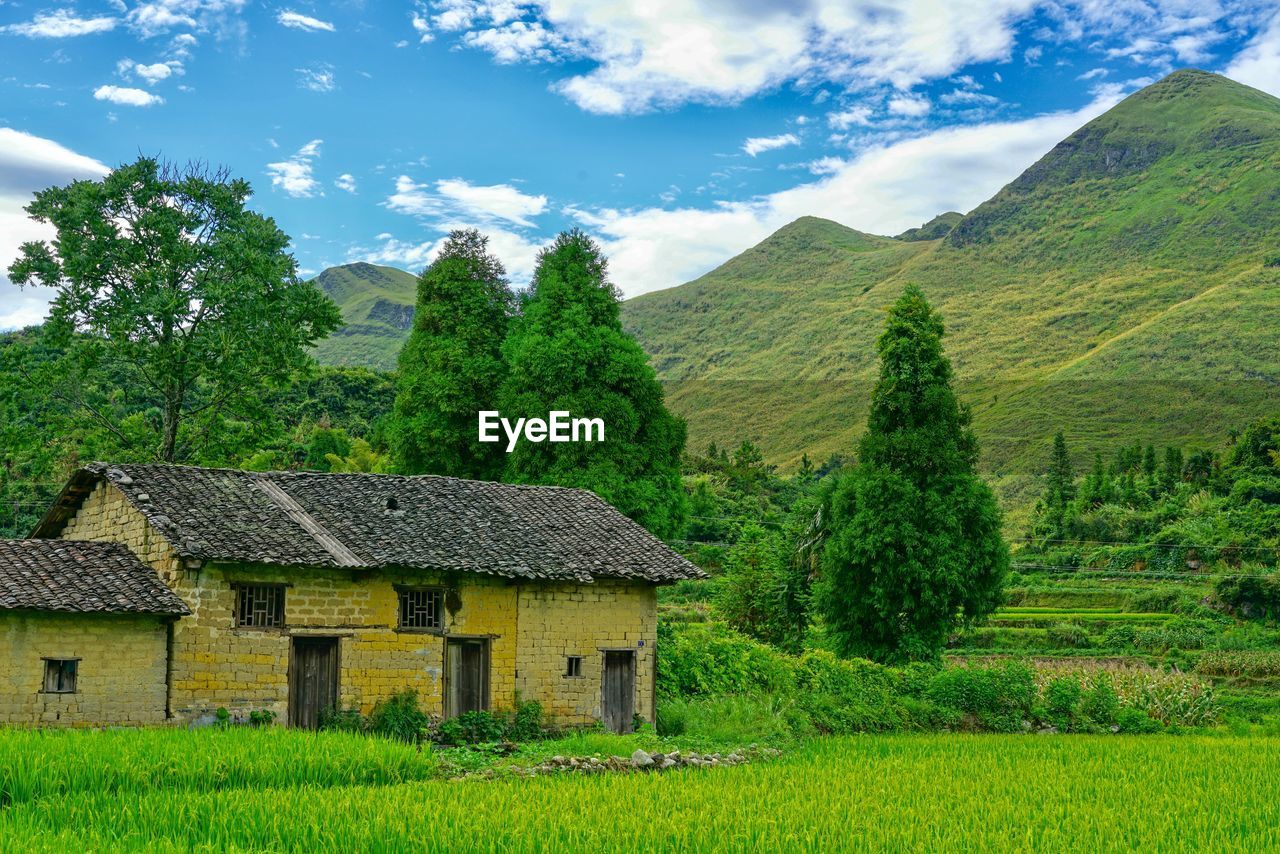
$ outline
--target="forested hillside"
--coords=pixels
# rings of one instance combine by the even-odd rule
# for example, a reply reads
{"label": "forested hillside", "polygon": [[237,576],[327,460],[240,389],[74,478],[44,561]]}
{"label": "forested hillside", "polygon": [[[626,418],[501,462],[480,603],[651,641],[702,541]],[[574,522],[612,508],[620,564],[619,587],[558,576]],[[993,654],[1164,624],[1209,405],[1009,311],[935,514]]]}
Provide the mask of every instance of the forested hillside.
{"label": "forested hillside", "polygon": [[887,307],[908,283],[918,284],[943,317],[961,396],[972,406],[986,469],[1011,507],[1027,510],[1056,430],[1066,430],[1081,467],[1098,451],[1131,442],[1207,447],[1221,445],[1233,427],[1274,411],[1280,395],[1280,344],[1271,321],[1280,310],[1280,100],[1214,74],[1182,70],[1139,92],[1068,137],[1001,192],[948,228],[948,215],[921,230],[944,238],[903,240],[869,236],[821,219],[804,217],[696,281],[626,302],[624,320],[652,356],[674,408],[689,420],[691,447],[752,439],[769,460],[793,468],[805,452],[814,460],[849,451],[863,426],[874,369],[874,345]]}

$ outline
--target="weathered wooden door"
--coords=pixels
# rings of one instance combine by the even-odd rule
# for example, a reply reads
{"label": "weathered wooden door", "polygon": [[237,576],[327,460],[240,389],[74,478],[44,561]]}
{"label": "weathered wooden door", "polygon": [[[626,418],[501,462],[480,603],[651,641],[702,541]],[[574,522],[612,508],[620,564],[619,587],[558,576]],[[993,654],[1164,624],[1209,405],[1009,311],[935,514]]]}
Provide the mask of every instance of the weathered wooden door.
{"label": "weathered wooden door", "polygon": [[605,728],[616,733],[627,733],[633,730],[635,683],[635,655],[633,651],[605,651],[604,656],[604,671],[602,689],[602,715]]}
{"label": "weathered wooden door", "polygon": [[446,690],[446,717],[453,717],[471,711],[487,710],[489,701],[489,666],[488,641],[484,639],[452,638],[447,641]]}
{"label": "weathered wooden door", "polygon": [[293,639],[290,671],[289,726],[313,729],[318,728],[322,712],[336,707],[338,700],[339,670],[338,639],[331,637],[297,637]]}

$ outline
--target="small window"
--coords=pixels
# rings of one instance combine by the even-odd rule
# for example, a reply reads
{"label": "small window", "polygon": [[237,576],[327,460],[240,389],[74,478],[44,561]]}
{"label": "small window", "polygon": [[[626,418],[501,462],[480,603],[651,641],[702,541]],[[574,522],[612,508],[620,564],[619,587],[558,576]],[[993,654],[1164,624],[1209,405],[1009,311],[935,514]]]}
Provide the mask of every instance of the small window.
{"label": "small window", "polygon": [[75,693],[78,664],[78,659],[45,659],[44,692],[49,693]]}
{"label": "small window", "polygon": [[235,588],[236,596],[235,622],[238,627],[255,628],[265,628],[284,626],[284,611],[285,589],[283,585],[243,585]]}
{"label": "small window", "polygon": [[566,677],[582,677],[582,666],[583,658],[580,656],[567,656],[566,673]]}
{"label": "small window", "polygon": [[443,591],[439,589],[401,589],[399,593],[399,626],[403,629],[437,631],[442,628]]}

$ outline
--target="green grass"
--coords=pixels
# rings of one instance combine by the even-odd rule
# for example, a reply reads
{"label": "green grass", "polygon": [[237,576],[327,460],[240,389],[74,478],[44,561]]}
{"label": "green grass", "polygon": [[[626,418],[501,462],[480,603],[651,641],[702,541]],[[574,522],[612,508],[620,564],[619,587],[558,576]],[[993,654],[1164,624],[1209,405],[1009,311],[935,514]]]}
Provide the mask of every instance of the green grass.
{"label": "green grass", "polygon": [[984,466],[1018,529],[1037,493],[1054,431],[1065,430],[1078,468],[1122,441],[1217,448],[1232,429],[1274,410],[1274,366],[1280,362],[1280,341],[1268,319],[1280,312],[1280,269],[1265,266],[1280,244],[1280,171],[1280,100],[1213,75],[1179,74],[1125,100],[967,217],[943,240],[908,242],[872,238],[829,221],[805,217],[690,284],[634,298],[624,304],[624,320],[650,354],[674,409],[689,421],[689,445],[699,450],[711,441],[730,447],[747,437],[787,471],[807,452],[812,461],[851,451],[862,426],[877,367],[874,346],[889,306],[907,283],[918,283],[943,316],[959,394],[972,406]]}
{"label": "green grass", "polygon": [[364,263],[356,263],[326,269],[313,280],[335,301],[342,312],[344,326],[316,345],[316,359],[323,364],[361,366],[387,371],[395,370],[399,351],[409,333],[416,296],[416,279],[414,275],[398,269]]}
{"label": "green grass", "polygon": [[301,788],[256,785],[212,791],[157,788],[127,795],[82,790],[35,799],[0,810],[0,835],[7,849],[28,851],[99,850],[499,850],[503,851],[728,850],[813,850],[1260,851],[1280,847],[1280,740],[1272,738],[1191,737],[980,737],[954,736],[857,737],[816,741],[778,761],[725,769],[695,769],[658,775],[568,775],[527,779]]}

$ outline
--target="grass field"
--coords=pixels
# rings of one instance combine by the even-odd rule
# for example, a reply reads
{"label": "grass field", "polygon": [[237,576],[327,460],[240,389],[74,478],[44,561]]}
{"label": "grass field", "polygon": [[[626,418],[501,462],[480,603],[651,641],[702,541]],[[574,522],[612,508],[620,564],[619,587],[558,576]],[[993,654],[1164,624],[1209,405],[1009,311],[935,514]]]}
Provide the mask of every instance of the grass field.
{"label": "grass field", "polygon": [[[695,769],[664,773],[396,782],[385,775],[403,775],[407,751],[397,745],[351,737],[236,731],[218,737],[183,732],[78,734],[38,737],[0,732],[0,750],[7,758],[36,748],[50,768],[78,767],[62,784],[40,785],[0,810],[0,839],[5,850],[498,850],[502,851],[617,850],[1137,850],[1275,850],[1280,844],[1280,739],[1200,736],[877,736],[815,740],[775,761],[733,768]],[[274,770],[227,776],[215,782],[182,768],[206,769],[223,760],[228,741],[242,741],[236,761],[260,752],[281,760]],[[117,749],[137,773],[123,786],[109,764],[89,767],[73,754]],[[347,750],[364,757],[355,776],[345,767]],[[387,754],[385,763],[371,762],[370,750]]]}

